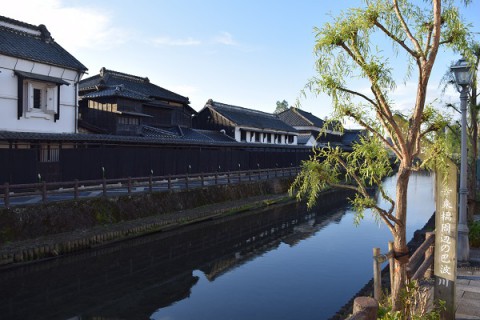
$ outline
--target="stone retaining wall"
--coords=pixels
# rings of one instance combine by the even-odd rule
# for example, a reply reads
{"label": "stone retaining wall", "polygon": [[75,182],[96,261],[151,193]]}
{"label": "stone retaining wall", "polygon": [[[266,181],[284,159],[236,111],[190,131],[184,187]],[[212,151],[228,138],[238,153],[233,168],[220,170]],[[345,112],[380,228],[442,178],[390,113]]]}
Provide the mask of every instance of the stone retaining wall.
{"label": "stone retaining wall", "polygon": [[266,194],[277,194],[286,192],[291,182],[290,179],[278,179],[268,181],[231,185],[212,186],[198,189],[178,191],[148,193],[130,196],[123,196],[115,198],[99,198],[51,203],[40,205],[13,208],[0,210],[0,244],[10,241],[16,241],[65,232],[124,221],[132,220],[149,216],[184,210],[201,206]]}
{"label": "stone retaining wall", "polygon": [[[231,185],[212,186],[199,189],[165,192],[159,192],[113,198],[100,198],[52,203],[27,207],[18,207],[0,210],[0,265],[10,264],[42,259],[85,249],[158,231],[181,224],[209,219],[221,214],[228,214],[229,210],[243,211],[256,207],[255,197],[285,193],[292,181],[284,178],[274,180]],[[253,199],[236,204],[232,209],[223,207],[216,212],[215,207],[211,207],[206,211],[200,209],[204,206],[248,198]],[[186,213],[181,212],[193,208],[199,209]]]}

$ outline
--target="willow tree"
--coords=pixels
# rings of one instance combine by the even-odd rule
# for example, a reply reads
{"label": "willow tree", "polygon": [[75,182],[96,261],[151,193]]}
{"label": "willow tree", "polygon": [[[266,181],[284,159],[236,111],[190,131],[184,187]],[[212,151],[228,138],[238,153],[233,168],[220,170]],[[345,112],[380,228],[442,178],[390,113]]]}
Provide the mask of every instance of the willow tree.
{"label": "willow tree", "polygon": [[[407,189],[411,173],[420,167],[414,160],[422,151],[422,139],[439,128],[434,111],[426,105],[427,88],[439,49],[444,46],[460,53],[467,44],[468,27],[462,23],[458,7],[453,0],[410,1],[402,0],[365,0],[361,8],[353,8],[343,12],[330,23],[316,30],[316,43],[315,47],[317,76],[310,80],[307,88],[318,94],[326,92],[332,99],[335,119],[349,118],[366,129],[370,134],[354,147],[353,152],[347,154],[337,148],[320,149],[311,160],[303,163],[303,167],[292,188],[298,190],[297,197],[308,197],[310,205],[314,202],[319,191],[330,186],[350,188],[358,192],[352,203],[360,214],[364,208],[372,208],[380,220],[387,225],[393,236],[395,259],[392,292],[393,310],[400,310],[402,306],[400,294],[406,283],[406,264],[408,260],[408,252],[406,234],[407,208]],[[398,122],[398,112],[392,99],[392,92],[398,87],[393,75],[401,81],[415,81],[416,87],[410,94],[414,98],[408,110],[401,110],[408,125]],[[390,198],[382,188],[381,179],[390,172],[386,148],[398,160],[398,168],[395,197]],[[378,207],[368,192],[368,186],[378,185],[380,193],[391,206],[386,209]],[[379,46],[394,53],[386,57]],[[364,90],[354,88],[369,88]]]}

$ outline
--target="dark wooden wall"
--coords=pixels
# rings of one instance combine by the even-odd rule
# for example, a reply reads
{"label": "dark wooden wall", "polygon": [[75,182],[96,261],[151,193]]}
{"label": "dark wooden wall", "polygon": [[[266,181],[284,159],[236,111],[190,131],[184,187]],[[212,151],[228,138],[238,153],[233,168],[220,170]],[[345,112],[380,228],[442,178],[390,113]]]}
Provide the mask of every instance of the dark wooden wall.
{"label": "dark wooden wall", "polygon": [[59,148],[59,162],[40,163],[39,158],[39,152],[32,143],[32,149],[0,149],[0,183],[8,182],[12,184],[37,182],[39,172],[45,181],[65,181],[95,179],[102,179],[102,166],[105,170],[105,177],[110,178],[143,177],[150,175],[152,169],[155,176],[222,171],[233,171],[255,169],[276,168],[298,166],[302,160],[308,159],[311,149],[303,147],[255,146],[210,146],[188,145],[156,145],[152,146],[132,145],[123,145],[89,144],[83,143],[73,148]]}

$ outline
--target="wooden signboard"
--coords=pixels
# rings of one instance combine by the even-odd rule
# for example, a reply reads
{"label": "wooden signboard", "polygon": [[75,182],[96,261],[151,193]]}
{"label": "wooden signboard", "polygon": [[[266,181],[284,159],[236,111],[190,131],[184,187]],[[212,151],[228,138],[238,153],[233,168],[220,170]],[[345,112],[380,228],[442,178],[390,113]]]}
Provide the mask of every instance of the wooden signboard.
{"label": "wooden signboard", "polygon": [[436,172],[436,181],[435,185],[436,191],[435,240],[434,267],[435,283],[434,296],[436,303],[440,300],[445,302],[446,309],[441,315],[441,320],[455,320],[455,310],[456,272],[457,265],[456,261],[457,243],[457,222],[458,210],[457,187],[457,168],[451,161],[448,169],[446,173]]}

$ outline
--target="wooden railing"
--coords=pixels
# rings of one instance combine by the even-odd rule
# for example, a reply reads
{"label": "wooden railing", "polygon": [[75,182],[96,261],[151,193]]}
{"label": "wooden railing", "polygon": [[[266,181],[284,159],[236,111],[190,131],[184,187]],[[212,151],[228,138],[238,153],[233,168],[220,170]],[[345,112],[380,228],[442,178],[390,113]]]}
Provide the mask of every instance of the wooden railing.
{"label": "wooden railing", "polygon": [[[55,195],[68,194],[72,199],[76,200],[82,197],[80,193],[85,191],[90,192],[100,191],[100,195],[107,197],[109,191],[115,190],[129,195],[133,193],[144,192],[152,192],[156,188],[162,188],[167,191],[174,189],[174,184],[179,188],[190,189],[195,182],[197,187],[203,187],[207,185],[213,185],[237,183],[255,180],[269,179],[275,177],[284,177],[296,175],[301,168],[298,167],[242,171],[234,171],[176,175],[159,176],[137,177],[133,178],[109,179],[104,178],[96,180],[77,180],[65,182],[48,182],[42,181],[37,183],[23,184],[12,184],[6,183],[0,186],[4,207],[10,207],[13,198],[30,197],[41,197],[41,202],[45,203]],[[142,188],[147,189],[142,191],[137,190]]]}
{"label": "wooden railing", "polygon": [[[424,241],[411,256],[407,265],[407,277],[411,280],[417,280],[430,277],[432,275],[434,258],[434,252],[435,232],[426,232]],[[373,251],[374,287],[374,298],[378,301],[380,301],[382,293],[381,282],[381,264],[389,259],[390,283],[392,284],[394,280],[393,265],[394,260],[393,251],[393,242],[389,242],[389,251],[385,254],[381,254],[379,248],[374,248]]]}

